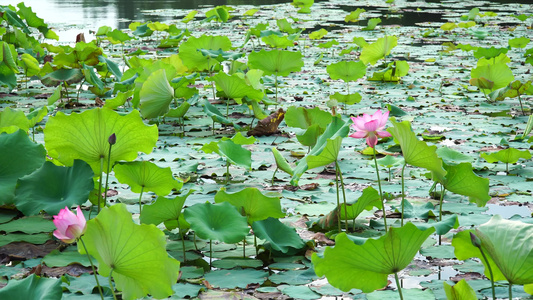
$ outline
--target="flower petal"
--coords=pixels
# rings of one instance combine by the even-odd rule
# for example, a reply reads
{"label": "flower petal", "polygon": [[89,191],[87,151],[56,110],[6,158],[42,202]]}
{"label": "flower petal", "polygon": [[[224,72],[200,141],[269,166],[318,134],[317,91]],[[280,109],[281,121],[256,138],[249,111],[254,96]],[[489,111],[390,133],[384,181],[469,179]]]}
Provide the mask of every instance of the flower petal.
{"label": "flower petal", "polygon": [[377,136],[381,138],[386,137],[391,137],[391,134],[389,132],[385,131],[377,131]]}
{"label": "flower petal", "polygon": [[367,132],[361,131],[357,131],[352,134],[348,136],[351,136],[349,137],[358,138],[365,138],[368,134]]}
{"label": "flower petal", "polygon": [[378,141],[378,137],[375,135],[369,135],[366,139],[368,146],[372,147],[373,148],[374,148]]}
{"label": "flower petal", "polygon": [[370,121],[365,123],[365,131],[371,132],[375,132],[378,128],[379,122],[378,120],[372,120]]}

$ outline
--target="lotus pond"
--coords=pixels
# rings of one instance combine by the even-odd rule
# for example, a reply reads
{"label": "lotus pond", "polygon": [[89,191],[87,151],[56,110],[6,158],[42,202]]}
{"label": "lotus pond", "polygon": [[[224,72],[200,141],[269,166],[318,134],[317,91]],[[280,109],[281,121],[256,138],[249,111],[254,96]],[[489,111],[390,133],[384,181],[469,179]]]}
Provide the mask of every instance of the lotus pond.
{"label": "lotus pond", "polygon": [[67,40],[58,39],[78,28],[45,20],[24,3],[0,7],[0,299],[185,299],[533,299],[533,167],[532,64],[532,4],[470,1],[333,1],[294,0],[291,4],[204,6],[197,9],[142,10],[143,17],[158,16],[151,20],[132,21],[119,28],[103,25]]}

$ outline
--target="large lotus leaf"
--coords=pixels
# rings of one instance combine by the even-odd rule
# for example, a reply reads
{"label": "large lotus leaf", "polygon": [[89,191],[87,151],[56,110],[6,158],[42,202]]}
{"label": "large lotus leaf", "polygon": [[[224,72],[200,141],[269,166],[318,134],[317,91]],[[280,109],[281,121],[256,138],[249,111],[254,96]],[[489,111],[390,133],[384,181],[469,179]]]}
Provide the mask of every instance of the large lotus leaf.
{"label": "large lotus leaf", "polygon": [[34,274],[33,274],[22,280],[10,280],[7,285],[0,290],[0,298],[3,299],[44,300],[56,300],[62,298],[63,292],[61,285],[62,281],[58,279],[40,277]]}
{"label": "large lotus leaf", "polygon": [[[179,271],[179,261],[169,257],[166,251],[166,237],[163,232],[158,229],[153,225],[142,224],[138,225],[133,222],[131,215],[124,204],[116,204],[110,207],[103,208],[96,218],[87,221],[87,228],[83,239],[90,255],[98,260],[98,271],[100,275],[107,276],[111,274],[114,279],[117,290],[122,291],[122,299],[134,299],[141,298],[149,294],[156,298],[165,298],[173,294],[172,285],[176,283]],[[82,254],[86,253],[82,245],[78,242],[78,251]]]}
{"label": "large lotus leaf", "polygon": [[341,146],[343,137],[338,136],[334,139],[327,139],[326,145],[319,155],[311,155],[307,156],[307,164],[309,169],[312,169],[318,167],[324,166],[337,161],[338,156]]}
{"label": "large lotus leaf", "polygon": [[[50,156],[57,159],[67,166],[72,165],[74,159],[81,159],[88,163],[97,175],[102,171],[107,172],[109,146],[108,139],[112,134],[116,134],[116,144],[112,146],[110,161],[111,165],[120,160],[131,161],[137,158],[139,152],[150,153],[153,149],[158,138],[158,130],[156,126],[148,126],[144,124],[137,110],[123,116],[114,111],[104,108],[87,110],[80,114],[76,113],[69,115],[59,112],[49,119],[44,130],[44,142]],[[100,170],[101,159],[103,159],[103,170]]]}
{"label": "large lotus leaf", "polygon": [[292,72],[296,72],[300,71],[304,64],[301,53],[285,50],[273,50],[267,51],[263,49],[258,52],[253,51],[248,57],[248,65],[253,69],[259,69],[264,71],[266,75],[272,75],[287,76]]}
{"label": "large lotus leaf", "polygon": [[471,78],[484,78],[494,83],[491,89],[487,89],[479,88],[485,93],[489,93],[495,90],[502,88],[506,86],[514,80],[514,76],[512,73],[512,71],[506,63],[502,62],[498,62],[483,64],[478,63],[478,67],[471,69]]}
{"label": "large lotus leaf", "polygon": [[79,82],[85,77],[83,73],[80,69],[59,69],[50,73],[49,73],[41,78],[41,82],[46,86],[50,87],[59,85],[63,82],[70,84]]}
{"label": "large lotus leaf", "polygon": [[287,161],[275,147],[272,148],[272,149],[277,167],[278,168],[283,171],[289,174],[289,175],[293,175],[293,170],[292,168]]}
{"label": "large lotus leaf", "polygon": [[463,163],[456,165],[450,165],[444,164],[444,167],[447,172],[442,183],[446,189],[454,193],[467,196],[469,197],[471,202],[475,202],[480,207],[484,206],[491,197],[489,194],[489,180],[486,178],[482,178],[478,176],[473,172],[471,163]]}
{"label": "large lotus leaf", "polygon": [[343,232],[335,238],[335,248],[326,247],[323,259],[313,253],[312,259],[316,274],[320,276],[325,275],[331,285],[347,292],[353,288],[357,288],[367,293],[386,286],[388,274],[398,272],[408,266],[426,239],[436,230],[432,227],[422,231],[408,221],[403,227],[397,228],[391,227],[386,234],[377,239],[369,239],[355,243]]}
{"label": "large lotus leaf", "polygon": [[398,82],[400,78],[407,75],[409,70],[409,64],[405,61],[395,61],[388,64],[386,68],[380,71],[374,72],[370,78],[366,80],[373,81]]}
{"label": "large lotus leaf", "polygon": [[208,70],[218,63],[218,61],[202,54],[198,49],[217,50],[227,51],[231,49],[231,42],[227,36],[213,36],[203,35],[198,38],[192,36],[185,42],[180,45],[179,50],[179,54],[183,64],[192,71],[197,70],[199,71]]}
{"label": "large lotus leaf", "polygon": [[25,76],[30,77],[38,74],[40,70],[39,63],[36,58],[27,53],[23,53],[25,54],[22,54],[19,61],[19,65],[23,68]]}
{"label": "large lotus leaf", "polygon": [[387,129],[392,135],[396,141],[400,144],[404,158],[407,164],[428,169],[430,171],[436,176],[435,180],[441,180],[447,174],[443,167],[443,163],[436,153],[436,146],[429,146],[423,141],[418,140],[414,132],[412,131],[410,123],[407,120],[400,123],[392,119],[391,120],[393,126]]}
{"label": "large lotus leaf", "polygon": [[182,186],[182,182],[175,179],[172,174],[170,167],[162,168],[149,161],[136,161],[134,162],[121,162],[114,166],[114,173],[119,182],[127,184],[130,186],[132,191],[136,193],[151,191],[160,196],[168,195],[173,189],[179,190]]}
{"label": "large lotus leaf", "polygon": [[477,296],[475,292],[471,286],[467,283],[465,279],[463,279],[453,286],[450,286],[447,282],[443,282],[445,292],[448,300],[476,300]]}
{"label": "large lotus leaf", "polygon": [[144,118],[155,118],[163,115],[169,111],[169,106],[174,97],[174,90],[170,85],[167,79],[165,69],[159,69],[150,75],[143,84],[139,94],[140,98],[140,109]]}
{"label": "large lotus leaf", "polygon": [[163,222],[173,221],[177,221],[181,214],[182,213],[182,209],[187,198],[194,190],[189,190],[186,194],[170,199],[160,196],[156,200],[153,204],[144,206],[140,216],[141,223],[158,225]]}
{"label": "large lotus leaf", "polygon": [[366,66],[363,62],[359,61],[339,61],[341,62],[334,63],[327,66],[327,71],[331,78],[335,80],[340,79],[346,82],[351,81],[355,81],[360,78],[364,77],[366,73]]}
{"label": "large lotus leaf", "polygon": [[[504,279],[513,284],[525,285],[533,283],[533,243],[530,242],[533,238],[533,224],[529,224],[519,221],[513,221],[502,219],[500,215],[495,215],[490,221],[481,225],[475,230],[475,234],[481,242],[481,246],[489,260],[494,276],[495,281]],[[469,245],[465,240],[470,238],[469,234],[456,235],[451,243],[455,248],[455,253],[458,259],[463,260],[474,256],[480,258],[485,263],[478,248],[471,244],[471,241]],[[490,276],[486,267],[485,274],[489,278]],[[456,242],[456,236],[459,240]]]}
{"label": "large lotus leaf", "polygon": [[287,126],[300,128],[302,129],[306,129],[313,125],[317,124],[320,128],[325,128],[331,123],[332,115],[328,112],[321,110],[318,106],[311,109],[303,107],[290,106],[287,110],[285,114],[285,121]]}
{"label": "large lotus leaf", "polygon": [[390,54],[390,52],[397,44],[397,36],[386,36],[381,38],[380,38],[375,42],[371,44],[364,46],[360,56],[360,60],[364,63],[373,65],[379,60]]}
{"label": "large lotus leaf", "polygon": [[473,157],[462,153],[447,147],[441,147],[436,150],[438,156],[442,159],[444,163],[449,165],[454,164],[456,164],[464,162],[471,162],[475,159]]}
{"label": "large lotus leaf", "polygon": [[46,151],[42,145],[33,143],[24,131],[18,130],[17,132],[9,134],[4,133],[0,134],[0,159],[0,205],[13,203],[16,185],[18,179],[23,176],[31,173],[42,165],[45,161]]}
{"label": "large lotus leaf", "polygon": [[242,240],[249,232],[249,228],[245,217],[240,214],[234,206],[226,202],[216,204],[206,203],[199,203],[185,209],[184,212],[185,219],[191,224],[191,227],[200,238],[208,240],[217,240],[226,243],[236,243]]}
{"label": "large lotus leaf", "polygon": [[480,157],[484,158],[487,162],[492,163],[499,161],[505,163],[510,163],[512,164],[517,162],[521,158],[525,159],[529,159],[532,157],[530,152],[527,150],[522,151],[514,148],[509,148],[507,149],[501,150],[497,152],[488,154],[486,153],[480,153]]}
{"label": "large lotus leaf", "polygon": [[82,160],[75,160],[72,167],[65,167],[57,166],[51,162],[45,162],[42,167],[31,174],[20,178],[17,185],[14,202],[18,209],[26,215],[37,215],[42,209],[51,215],[55,215],[66,206],[70,207],[76,205],[80,205],[88,200],[90,192],[94,189],[93,172],[90,166]]}
{"label": "large lotus leaf", "polygon": [[338,92],[336,92],[328,97],[332,100],[337,101],[337,103],[344,103],[347,105],[351,105],[357,103],[359,103],[362,99],[362,97],[360,93],[342,94]]}
{"label": "large lotus leaf", "polygon": [[239,144],[236,144],[232,139],[228,139],[217,142],[213,142],[206,144],[201,148],[204,152],[209,153],[216,152],[221,156],[227,159],[230,163],[244,167],[250,170],[251,166],[251,151],[244,148]]}
{"label": "large lotus leaf", "polygon": [[265,240],[272,249],[286,253],[292,248],[296,249],[300,249],[306,246],[304,242],[294,229],[284,224],[276,218],[270,217],[269,218],[259,221],[253,223],[252,226],[254,233],[258,238]]}
{"label": "large lotus leaf", "polygon": [[250,225],[256,221],[267,219],[268,217],[276,218],[281,218],[286,215],[281,211],[280,198],[278,197],[269,197],[262,194],[261,191],[256,188],[246,188],[238,192],[232,193],[225,192],[225,189],[221,189],[215,196],[215,203],[228,202],[234,206],[246,216]]}
{"label": "large lotus leaf", "polygon": [[320,155],[325,148],[329,140],[334,140],[338,137],[344,138],[348,135],[349,131],[349,127],[352,123],[351,121],[345,122],[339,117],[333,117],[331,122],[328,126],[325,131],[318,139],[314,147],[310,151],[307,156],[301,159],[294,170],[294,174],[291,179],[291,185],[297,185],[300,178],[303,174],[309,167],[307,163],[307,157],[312,156],[316,156]]}
{"label": "large lotus leaf", "polygon": [[344,216],[346,212],[348,219],[355,219],[361,213],[365,210],[370,210],[374,207],[381,209],[382,207],[382,203],[377,190],[371,187],[368,187],[363,190],[363,194],[357,199],[355,203],[349,204],[346,206],[342,202],[340,209],[341,216],[345,217]]}
{"label": "large lotus leaf", "polygon": [[294,40],[289,38],[288,36],[279,36],[275,34],[271,34],[267,36],[263,36],[261,39],[265,44],[271,46],[269,47],[283,49],[289,47],[294,46]]}
{"label": "large lotus leaf", "polygon": [[260,100],[263,98],[263,92],[255,89],[251,86],[246,83],[246,81],[237,74],[229,75],[221,71],[215,75],[210,78],[216,83],[217,89],[221,90],[227,98],[232,99],[240,100],[246,96],[251,99]]}
{"label": "large lotus leaf", "polygon": [[17,131],[20,129],[26,132],[28,131],[30,126],[29,121],[22,110],[13,110],[7,106],[4,110],[0,112],[0,133],[4,132],[8,133],[12,133]]}
{"label": "large lotus leaf", "polygon": [[206,99],[202,99],[199,103],[203,106],[205,114],[210,117],[212,118],[213,122],[217,122],[222,124],[231,125],[237,130],[241,128],[238,125],[233,123],[230,119],[226,118],[219,110]]}
{"label": "large lotus leaf", "polygon": [[315,146],[319,136],[324,133],[325,129],[324,127],[320,127],[320,125],[318,124],[313,124],[306,129],[304,133],[296,135],[298,142],[305,146],[311,147]]}

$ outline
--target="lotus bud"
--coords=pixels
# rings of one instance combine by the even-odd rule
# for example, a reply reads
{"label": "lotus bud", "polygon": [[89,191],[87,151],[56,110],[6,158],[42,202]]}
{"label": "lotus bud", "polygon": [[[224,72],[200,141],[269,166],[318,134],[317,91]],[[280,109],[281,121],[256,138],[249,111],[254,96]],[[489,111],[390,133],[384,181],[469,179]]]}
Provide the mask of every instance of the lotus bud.
{"label": "lotus bud", "polygon": [[481,248],[481,240],[472,232],[470,232],[471,241],[474,246],[478,248]]}
{"label": "lotus bud", "polygon": [[109,136],[108,141],[108,142],[110,145],[114,145],[116,142],[116,136],[114,132],[113,134]]}

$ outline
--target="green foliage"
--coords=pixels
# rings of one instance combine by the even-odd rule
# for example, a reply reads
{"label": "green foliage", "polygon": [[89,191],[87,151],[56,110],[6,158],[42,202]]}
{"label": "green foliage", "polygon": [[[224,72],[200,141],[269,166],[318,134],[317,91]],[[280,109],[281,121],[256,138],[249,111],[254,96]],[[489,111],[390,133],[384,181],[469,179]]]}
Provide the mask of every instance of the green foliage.
{"label": "green foliage", "polygon": [[367,27],[361,29],[364,30],[374,30],[376,26],[382,22],[383,21],[379,18],[372,18],[368,20],[368,22]]}
{"label": "green foliage", "polygon": [[204,56],[198,49],[217,50],[227,51],[231,49],[231,42],[227,36],[215,36],[203,35],[198,38],[192,36],[185,42],[180,45],[179,52],[180,57],[184,65],[192,71],[201,71],[210,70],[215,67],[215,65],[219,64],[217,60],[214,60],[208,56]]}
{"label": "green foliage", "polygon": [[448,300],[476,300],[477,296],[475,292],[465,279],[463,279],[453,286],[450,286],[447,282],[443,282],[445,292]]}
{"label": "green foliage", "polygon": [[301,53],[299,51],[295,52],[286,50],[273,50],[267,51],[263,49],[258,52],[253,51],[248,57],[248,64],[250,68],[263,70],[265,75],[287,76],[292,72],[296,72],[300,71],[304,64]]}
{"label": "green foliage", "polygon": [[262,194],[261,191],[256,188],[246,188],[240,191],[233,193],[227,193],[223,187],[215,196],[215,203],[228,202],[237,208],[237,210],[247,217],[248,222],[250,225],[257,221],[264,220],[270,217],[273,218],[281,218],[286,215],[281,211],[280,198],[278,197],[269,197]]}
{"label": "green foliage", "polygon": [[340,212],[343,217],[346,212],[348,219],[355,219],[365,210],[370,210],[375,207],[382,210],[382,203],[378,191],[371,187],[368,187],[363,190],[363,194],[353,203],[346,204],[342,203],[340,209],[335,209],[334,212]]}
{"label": "green foliage", "polygon": [[314,146],[318,138],[324,131],[326,127],[330,124],[332,117],[330,113],[323,111],[317,107],[310,109],[309,108],[290,106],[285,114],[285,121],[287,126],[299,128],[307,130],[303,133],[296,135],[299,142],[306,146]]}
{"label": "green foliage", "polygon": [[40,167],[44,163],[45,159],[46,151],[42,145],[33,143],[24,131],[19,130],[11,134],[1,133],[0,136],[0,161],[1,168],[0,169],[0,204],[9,204],[13,203],[17,181],[20,178],[31,173]]}
{"label": "green foliage", "polygon": [[21,110],[15,110],[7,107],[2,111],[0,113],[0,133],[13,133],[19,130],[23,130],[24,132],[28,131],[30,126],[30,122]]}
{"label": "green foliage", "polygon": [[14,202],[18,209],[26,215],[37,215],[42,209],[51,215],[55,215],[66,206],[70,207],[76,205],[80,205],[86,202],[90,193],[94,187],[93,178],[94,174],[90,166],[86,163],[80,160],[75,160],[72,167],[62,167],[54,165],[52,162],[45,162],[42,167],[30,174],[19,179],[15,193],[15,197]]}
{"label": "green foliage", "polygon": [[287,161],[275,147],[273,147],[272,150],[275,160],[278,169],[279,169],[283,171],[292,176],[293,174],[293,170],[292,168]]}
{"label": "green foliage", "polygon": [[257,221],[252,224],[252,228],[255,235],[259,238],[267,242],[263,245],[266,247],[283,253],[287,253],[292,249],[301,249],[305,246],[304,242],[294,229],[284,224],[275,217],[270,217],[266,219]]}
{"label": "green foliage", "polygon": [[[494,276],[494,281],[505,280],[513,284],[525,285],[533,283],[533,244],[529,242],[533,236],[533,225],[517,221],[504,220],[497,214],[488,222],[479,226],[474,232],[476,236],[480,239],[483,251],[486,255]],[[463,260],[474,257],[479,258],[483,263],[485,267],[485,276],[490,277],[486,263],[479,249],[472,244],[470,236],[470,231],[463,231],[456,234],[453,239],[452,244],[455,248],[455,254],[458,259]]]}
{"label": "green foliage", "polygon": [[297,8],[299,8],[298,13],[303,13],[308,14],[312,11],[310,9],[313,4],[314,4],[314,0],[293,0],[292,5]]}
{"label": "green foliage", "polygon": [[532,156],[529,150],[520,150],[513,148],[508,148],[490,154],[483,152],[480,155],[480,157],[485,159],[487,162],[492,163],[499,162],[515,164],[520,159],[530,159]]}
{"label": "green foliage", "polygon": [[222,91],[225,97],[230,99],[234,99],[237,103],[242,104],[242,98],[247,97],[254,100],[259,101],[263,98],[264,94],[259,90],[255,89],[251,86],[246,83],[245,79],[241,77],[238,73],[231,75],[229,75],[221,71],[209,79],[215,81],[217,89]]}
{"label": "green foliage", "polygon": [[236,243],[242,240],[249,232],[249,228],[245,217],[240,214],[231,203],[223,202],[218,204],[204,203],[199,203],[189,207],[184,210],[185,219],[191,224],[191,228],[200,238],[208,240],[217,240],[226,243]]}
{"label": "green foliage", "polygon": [[448,190],[457,194],[468,196],[470,201],[475,203],[480,207],[484,206],[491,197],[489,194],[489,180],[478,176],[473,172],[471,163],[466,162],[455,165],[450,165],[444,164],[444,168],[447,172],[442,182],[443,186]]}
{"label": "green foliage", "polygon": [[170,85],[167,79],[165,69],[159,69],[150,75],[143,84],[139,94],[140,98],[140,109],[144,118],[154,118],[165,115],[169,110],[169,106],[174,97],[174,90]]}
{"label": "green foliage", "polygon": [[[83,239],[87,247],[87,251],[98,261],[98,272],[103,276],[113,276],[117,290],[122,291],[122,299],[135,299],[143,297],[149,294],[156,298],[165,298],[173,294],[172,285],[176,283],[178,276],[180,263],[176,260],[169,257],[166,251],[166,239],[164,233],[152,225],[136,225],[132,219],[124,204],[116,204],[110,207],[103,208],[96,218],[87,221],[87,228]],[[80,242],[77,250],[82,254],[86,253]]]}
{"label": "green foliage", "polygon": [[397,36],[386,36],[381,38],[380,38],[375,42],[371,44],[364,46],[360,56],[360,60],[364,63],[373,65],[379,60],[389,55],[391,50],[397,45]]}
{"label": "green foliage", "polygon": [[326,29],[322,28],[320,30],[314,31],[309,34],[309,38],[312,40],[315,40],[323,38],[328,32]]}
{"label": "green foliage", "polygon": [[[244,167],[250,170],[251,166],[251,151],[248,150],[242,147],[243,144],[248,144],[247,140],[239,132],[232,139],[225,137],[217,142],[211,142],[205,145],[200,149],[206,153],[210,153],[214,152],[225,158],[227,162]],[[256,138],[250,137],[251,144],[255,141]]]}
{"label": "green foliage", "polygon": [[514,80],[514,77],[511,70],[506,63],[510,59],[503,53],[498,56],[492,58],[492,60],[483,57],[478,60],[477,67],[471,70],[471,79],[479,78],[483,78],[493,83],[489,86],[477,86],[486,94],[497,89],[502,88],[506,86]]}
{"label": "green foliage", "polygon": [[39,300],[49,300],[62,299],[63,291],[61,287],[61,280],[57,279],[40,277],[34,274],[33,274],[22,280],[10,280],[8,284],[0,290],[0,297],[3,299],[16,299]]}
{"label": "green foliage", "polygon": [[396,82],[400,80],[400,78],[407,75],[409,70],[409,64],[405,61],[395,61],[388,64],[386,68],[380,71],[373,73],[372,77],[368,78],[369,81],[379,81]]}
{"label": "green foliage", "polygon": [[346,16],[344,20],[346,23],[351,22],[355,22],[359,21],[359,17],[361,13],[365,12],[366,10],[361,8],[357,8],[356,10],[351,12]]}
{"label": "green foliage", "polygon": [[366,66],[363,62],[359,61],[342,61],[328,65],[326,69],[329,75],[332,79],[336,80],[340,79],[344,81],[344,82],[355,81],[360,78],[364,77],[366,73]]}
{"label": "green foliage", "polygon": [[117,179],[122,183],[128,184],[133,192],[138,193],[151,191],[160,196],[168,195],[173,189],[177,190],[181,189],[183,183],[175,179],[172,174],[170,167],[164,168],[159,167],[155,164],[149,161],[136,161],[134,162],[120,162],[114,166],[114,172]]}
{"label": "green foliage", "polygon": [[171,199],[159,196],[153,204],[144,206],[140,216],[141,223],[158,225],[164,222],[166,228],[169,230],[180,227],[183,228],[185,224],[178,224],[178,219],[182,214],[182,209],[187,198],[195,190],[190,190],[185,194]]}

